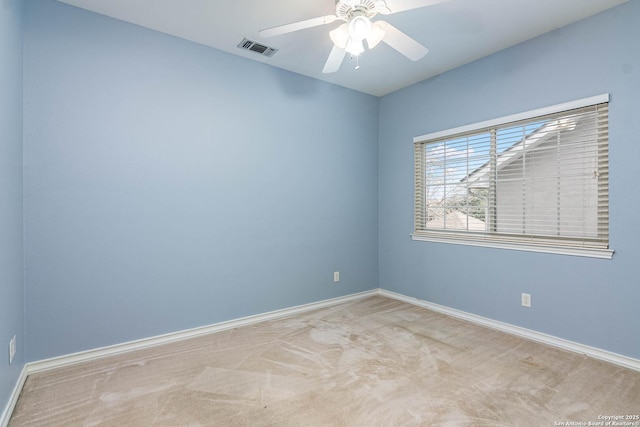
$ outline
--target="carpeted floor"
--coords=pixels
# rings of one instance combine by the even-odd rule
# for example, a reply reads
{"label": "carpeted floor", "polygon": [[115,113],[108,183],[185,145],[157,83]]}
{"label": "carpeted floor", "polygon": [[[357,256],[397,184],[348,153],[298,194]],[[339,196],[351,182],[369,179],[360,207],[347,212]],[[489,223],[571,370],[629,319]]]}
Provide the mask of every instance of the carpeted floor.
{"label": "carpeted floor", "polygon": [[640,414],[640,372],[634,371],[567,352],[458,320],[415,306],[382,297],[373,297],[286,318],[275,320],[32,375],[27,379],[9,426],[427,426],[551,426],[596,423],[606,416]]}

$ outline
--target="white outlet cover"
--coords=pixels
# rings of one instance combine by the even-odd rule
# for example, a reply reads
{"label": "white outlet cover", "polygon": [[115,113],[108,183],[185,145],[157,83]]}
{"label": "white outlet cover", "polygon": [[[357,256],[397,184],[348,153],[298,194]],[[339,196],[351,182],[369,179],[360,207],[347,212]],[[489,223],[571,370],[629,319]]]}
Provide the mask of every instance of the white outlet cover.
{"label": "white outlet cover", "polygon": [[521,305],[525,307],[531,307],[531,295],[526,293],[522,293],[521,296]]}
{"label": "white outlet cover", "polygon": [[334,282],[339,282],[340,278],[340,274],[339,271],[335,271],[334,274]]}

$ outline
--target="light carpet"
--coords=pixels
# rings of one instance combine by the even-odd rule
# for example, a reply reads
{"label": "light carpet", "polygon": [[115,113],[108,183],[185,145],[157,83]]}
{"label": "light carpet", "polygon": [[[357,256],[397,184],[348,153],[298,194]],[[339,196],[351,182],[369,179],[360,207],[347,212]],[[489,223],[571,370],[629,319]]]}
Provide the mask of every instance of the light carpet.
{"label": "light carpet", "polygon": [[553,426],[604,421],[603,416],[640,414],[640,372],[634,371],[476,325],[395,300],[377,296],[306,313],[30,375],[26,381],[9,426],[455,426]]}

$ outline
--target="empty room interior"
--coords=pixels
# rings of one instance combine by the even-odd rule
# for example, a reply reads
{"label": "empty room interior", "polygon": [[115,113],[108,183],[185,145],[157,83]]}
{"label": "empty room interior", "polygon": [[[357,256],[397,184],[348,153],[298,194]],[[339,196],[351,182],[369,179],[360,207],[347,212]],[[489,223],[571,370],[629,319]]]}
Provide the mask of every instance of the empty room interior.
{"label": "empty room interior", "polygon": [[640,425],[640,166],[640,48],[640,0],[449,0],[177,1],[1,0],[0,5],[0,349],[0,426],[409,425],[523,425]]}

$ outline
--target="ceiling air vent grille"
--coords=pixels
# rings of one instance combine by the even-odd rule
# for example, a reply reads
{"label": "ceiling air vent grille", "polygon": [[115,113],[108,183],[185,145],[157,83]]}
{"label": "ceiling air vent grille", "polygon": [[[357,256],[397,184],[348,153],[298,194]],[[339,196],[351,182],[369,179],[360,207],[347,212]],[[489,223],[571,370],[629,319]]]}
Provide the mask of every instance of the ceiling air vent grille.
{"label": "ceiling air vent grille", "polygon": [[237,46],[242,49],[251,51],[268,57],[272,57],[277,51],[277,49],[267,46],[261,44],[244,38]]}

